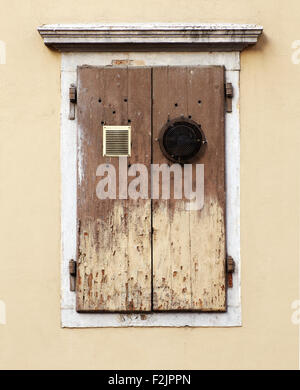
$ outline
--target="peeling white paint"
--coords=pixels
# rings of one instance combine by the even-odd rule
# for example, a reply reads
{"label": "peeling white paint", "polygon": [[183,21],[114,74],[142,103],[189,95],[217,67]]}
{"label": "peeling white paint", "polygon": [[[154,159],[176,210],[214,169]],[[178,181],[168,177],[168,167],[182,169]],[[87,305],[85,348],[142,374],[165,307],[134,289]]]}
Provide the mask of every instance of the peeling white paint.
{"label": "peeling white paint", "polygon": [[83,160],[84,157],[82,151],[82,130],[79,126],[78,128],[78,136],[77,140],[78,144],[77,146],[78,160],[78,181],[80,185],[83,179],[84,179]]}

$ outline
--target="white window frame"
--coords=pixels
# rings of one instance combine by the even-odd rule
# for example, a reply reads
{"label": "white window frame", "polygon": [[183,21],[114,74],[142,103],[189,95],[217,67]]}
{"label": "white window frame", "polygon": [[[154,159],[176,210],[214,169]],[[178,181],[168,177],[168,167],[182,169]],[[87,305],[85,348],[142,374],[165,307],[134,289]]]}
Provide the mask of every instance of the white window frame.
{"label": "white window frame", "polygon": [[[124,53],[118,52],[105,53],[94,52],[92,53],[62,53],[61,72],[61,166],[62,190],[61,207],[62,253],[61,276],[61,321],[62,327],[128,327],[132,326],[141,327],[226,327],[241,326],[240,267],[240,135],[239,112],[239,88],[240,52],[217,52],[213,53],[201,52],[128,52]],[[86,64],[93,66],[108,66],[119,62],[119,59],[134,66],[167,66],[224,65],[226,70],[226,82],[232,82],[234,93],[232,105],[232,113],[226,113],[225,129],[226,133],[226,228],[227,254],[235,259],[236,269],[233,275],[233,288],[229,288],[227,298],[228,305],[227,312],[221,313],[161,313],[141,314],[95,313],[76,313],[76,293],[69,291],[69,259],[75,259],[76,253],[76,207],[77,201],[76,188],[76,157],[77,149],[76,138],[77,126],[76,115],[74,120],[69,120],[69,88],[72,83],[76,85],[77,80],[77,67]]]}
{"label": "white window frame", "polygon": [[[185,327],[233,327],[242,325],[240,280],[241,274],[240,251],[240,143],[239,98],[240,52],[247,47],[256,43],[263,30],[261,26],[245,24],[170,24],[153,23],[151,24],[129,24],[107,25],[103,24],[81,25],[45,25],[38,28],[46,46],[62,52],[61,71],[61,167],[62,187],[61,210],[61,240],[62,252],[61,275],[61,321],[62,327]],[[76,257],[76,243],[77,173],[76,164],[77,146],[76,142],[77,120],[69,120],[69,86],[77,82],[77,67],[82,65],[101,66],[115,65],[121,63],[131,66],[202,66],[219,65],[224,66],[226,71],[226,81],[232,83],[234,94],[232,104],[232,113],[226,113],[225,138],[226,178],[226,233],[227,255],[235,259],[236,269],[233,275],[233,288],[228,288],[227,301],[227,313],[154,313],[148,314],[76,313],[76,293],[70,291],[69,274],[69,260]]]}

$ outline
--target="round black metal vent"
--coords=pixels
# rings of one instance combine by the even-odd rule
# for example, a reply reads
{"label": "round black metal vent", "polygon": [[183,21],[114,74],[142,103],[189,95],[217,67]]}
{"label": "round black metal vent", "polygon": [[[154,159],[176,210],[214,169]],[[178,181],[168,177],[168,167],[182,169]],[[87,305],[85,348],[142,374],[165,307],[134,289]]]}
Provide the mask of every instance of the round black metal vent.
{"label": "round black metal vent", "polygon": [[197,155],[201,147],[206,141],[200,125],[190,119],[182,118],[178,118],[168,122],[162,129],[160,133],[159,140],[160,147],[163,153],[169,160],[180,163],[188,161]]}

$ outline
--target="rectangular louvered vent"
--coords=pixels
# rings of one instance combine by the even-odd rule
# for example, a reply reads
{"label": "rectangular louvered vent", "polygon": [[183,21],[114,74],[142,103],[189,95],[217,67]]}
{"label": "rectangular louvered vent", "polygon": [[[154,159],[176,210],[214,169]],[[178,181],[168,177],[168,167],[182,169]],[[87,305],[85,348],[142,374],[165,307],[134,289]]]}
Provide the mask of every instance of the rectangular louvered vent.
{"label": "rectangular louvered vent", "polygon": [[106,156],[116,157],[121,156],[131,156],[131,126],[103,126],[103,155]]}

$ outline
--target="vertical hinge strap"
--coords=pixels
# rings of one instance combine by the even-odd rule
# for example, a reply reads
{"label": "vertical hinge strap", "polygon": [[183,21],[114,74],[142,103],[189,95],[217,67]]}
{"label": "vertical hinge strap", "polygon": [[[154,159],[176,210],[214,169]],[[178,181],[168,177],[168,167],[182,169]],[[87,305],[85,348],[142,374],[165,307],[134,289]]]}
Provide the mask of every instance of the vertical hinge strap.
{"label": "vertical hinge strap", "polygon": [[228,288],[232,288],[233,286],[233,277],[232,277],[235,270],[235,263],[232,257],[231,256],[227,256],[226,262],[227,272],[227,284]]}
{"label": "vertical hinge strap", "polygon": [[226,105],[226,112],[231,113],[232,111],[232,104],[233,92],[233,88],[232,83],[226,83],[225,86]]}
{"label": "vertical hinge strap", "polygon": [[76,261],[74,261],[73,259],[69,261],[69,267],[70,285],[70,291],[75,291],[76,289]]}
{"label": "vertical hinge strap", "polygon": [[70,120],[74,120],[75,118],[75,106],[77,102],[77,95],[76,86],[73,84],[71,84],[69,90],[69,100],[70,104],[69,117]]}

